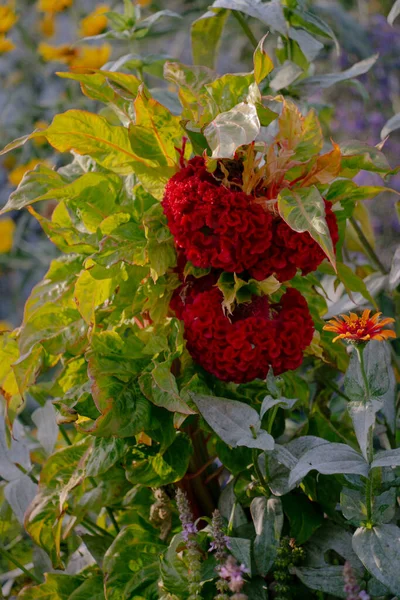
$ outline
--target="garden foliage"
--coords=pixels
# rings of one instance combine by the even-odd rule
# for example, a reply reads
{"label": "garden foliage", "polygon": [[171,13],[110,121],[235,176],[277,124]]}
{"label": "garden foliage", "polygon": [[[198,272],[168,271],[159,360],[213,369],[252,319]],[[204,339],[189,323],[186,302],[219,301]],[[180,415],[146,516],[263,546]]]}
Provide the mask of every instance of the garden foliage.
{"label": "garden foliage", "polygon": [[[17,598],[122,600],[204,598],[346,598],[345,580],[365,598],[389,598],[400,594],[400,537],[396,495],[400,457],[396,432],[395,381],[389,344],[364,316],[370,337],[348,351],[324,327],[328,314],[326,278],[342,288],[349,306],[380,303],[392,314],[399,280],[398,258],[389,274],[381,273],[381,294],[378,299],[346,261],[346,226],[359,203],[388,189],[386,185],[361,187],[352,180],[361,170],[376,173],[386,180],[398,171],[390,166],[381,148],[354,141],[325,143],[316,108],[307,103],[310,92],[365,73],[378,57],[371,57],[340,73],[313,75],[312,63],[326,42],[337,43],[333,30],[299,1],[216,0],[210,10],[192,25],[193,65],[165,62],[164,77],[177,94],[164,105],[138,73],[91,69],[60,74],[79,83],[85,96],[105,106],[95,113],[72,108],[56,116],[49,126],[8,144],[4,153],[43,136],[58,153],[71,153],[70,163],[56,170],[42,163],[26,174],[2,211],[28,209],[60,252],[27,300],[21,327],[0,335],[0,386],[5,408],[1,433],[2,527],[6,543],[19,522],[33,543],[33,565]],[[223,27],[231,13],[252,39],[247,16],[257,19],[280,36],[274,61],[265,51],[265,38],[255,42],[252,71],[218,76],[213,70]],[[20,417],[27,395],[39,402],[30,427]],[[100,35],[113,39],[136,25],[113,17],[114,32]],[[38,210],[38,202],[55,202],[51,216]]]}

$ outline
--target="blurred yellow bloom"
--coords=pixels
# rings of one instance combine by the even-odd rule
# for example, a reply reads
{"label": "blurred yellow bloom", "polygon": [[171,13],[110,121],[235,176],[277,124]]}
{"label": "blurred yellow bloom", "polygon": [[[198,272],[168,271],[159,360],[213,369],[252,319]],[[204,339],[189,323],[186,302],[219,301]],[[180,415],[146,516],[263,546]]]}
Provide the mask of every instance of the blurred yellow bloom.
{"label": "blurred yellow bloom", "polygon": [[107,26],[107,18],[104,13],[110,10],[110,7],[107,5],[99,5],[94,12],[91,13],[81,20],[79,33],[80,37],[84,37],[93,36],[101,33]]}
{"label": "blurred yellow bloom", "polygon": [[13,169],[16,163],[16,159],[15,155],[11,154],[7,154],[3,159],[3,161],[2,163],[4,168],[9,171]]}
{"label": "blurred yellow bloom", "polygon": [[38,10],[42,12],[53,13],[61,12],[72,5],[73,0],[39,0],[38,6]]}
{"label": "blurred yellow bloom", "polygon": [[11,331],[13,330],[13,327],[9,322],[5,321],[0,321],[0,332]]}
{"label": "blurred yellow bloom", "polygon": [[18,186],[22,179],[25,173],[32,170],[39,164],[45,164],[51,166],[48,162],[40,159],[32,159],[25,164],[19,165],[10,172],[8,176],[8,179],[11,184],[15,186]]}
{"label": "blurred yellow bloom", "polygon": [[44,61],[48,62],[53,61],[60,62],[64,64],[71,64],[72,60],[76,57],[78,53],[78,49],[72,48],[66,44],[58,46],[53,46],[49,44],[44,43],[40,43],[38,47],[38,51]]}
{"label": "blurred yellow bloom", "polygon": [[[39,147],[42,146],[47,143],[47,140],[45,136],[40,136],[33,138],[32,143],[33,141],[33,144]],[[40,120],[35,123],[35,129],[45,129],[48,127],[48,123],[42,120]]]}
{"label": "blurred yellow bloom", "polygon": [[13,9],[10,5],[0,5],[0,33],[5,33],[9,31],[16,22],[18,18]]}
{"label": "blurred yellow bloom", "polygon": [[39,27],[42,34],[46,37],[51,37],[54,35],[55,31],[55,24],[54,13],[46,13],[39,23]]}
{"label": "blurred yellow bloom", "polygon": [[12,247],[13,243],[13,234],[15,229],[15,225],[14,221],[10,218],[0,219],[0,253],[5,253],[10,251]]}
{"label": "blurred yellow bloom", "polygon": [[136,0],[136,2],[139,6],[144,7],[150,6],[152,2],[152,0]]}
{"label": "blurred yellow bloom", "polygon": [[86,45],[81,46],[77,56],[73,58],[69,64],[71,69],[77,72],[84,72],[88,69],[98,69],[104,65],[109,60],[111,53],[111,46],[108,44],[102,44],[104,45],[95,47]]}
{"label": "blurred yellow bloom", "polygon": [[14,43],[10,40],[6,38],[3,34],[0,34],[0,55],[8,52],[14,49],[15,47]]}

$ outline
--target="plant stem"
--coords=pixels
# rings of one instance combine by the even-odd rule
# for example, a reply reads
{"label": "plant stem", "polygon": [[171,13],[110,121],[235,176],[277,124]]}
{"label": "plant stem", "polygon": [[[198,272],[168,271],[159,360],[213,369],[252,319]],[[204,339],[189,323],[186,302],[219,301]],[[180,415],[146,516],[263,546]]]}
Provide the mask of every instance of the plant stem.
{"label": "plant stem", "polygon": [[369,257],[383,274],[387,274],[388,272],[384,265],[380,260],[375,251],[366,237],[360,226],[354,217],[355,216],[351,216],[349,220],[351,224],[355,230],[366,252]]}
{"label": "plant stem", "polygon": [[258,43],[258,42],[251,30],[247,22],[243,16],[239,11],[234,10],[233,9],[232,14],[234,17],[238,22],[242,28],[242,29],[253,46],[255,48],[257,47]]}
{"label": "plant stem", "polygon": [[26,575],[33,580],[39,584],[43,581],[33,573],[28,570],[16,559],[6,550],[0,547],[0,555],[1,555],[8,560],[18,567]]}
{"label": "plant stem", "polygon": [[269,496],[269,489],[266,481],[260,469],[258,462],[258,457],[259,455],[257,449],[253,449],[252,452],[252,456],[254,469],[260,484],[262,487],[265,494],[265,495]]}
{"label": "plant stem", "polygon": [[118,535],[119,531],[120,533],[120,528],[117,522],[114,514],[111,508],[110,507],[106,507],[106,510],[109,517]]}
{"label": "plant stem", "polygon": [[112,537],[114,536],[111,533],[100,526],[99,526],[93,521],[88,517],[86,517],[82,520],[82,524],[94,533],[96,532],[96,530],[100,533]]}
{"label": "plant stem", "polygon": [[267,428],[268,433],[271,434],[273,425],[279,406],[280,405],[275,405],[272,409],[271,414],[269,417]]}
{"label": "plant stem", "polygon": [[71,440],[70,440],[68,435],[63,425],[60,425],[59,428],[61,434],[65,441],[66,441],[67,445],[71,446],[72,444]]}

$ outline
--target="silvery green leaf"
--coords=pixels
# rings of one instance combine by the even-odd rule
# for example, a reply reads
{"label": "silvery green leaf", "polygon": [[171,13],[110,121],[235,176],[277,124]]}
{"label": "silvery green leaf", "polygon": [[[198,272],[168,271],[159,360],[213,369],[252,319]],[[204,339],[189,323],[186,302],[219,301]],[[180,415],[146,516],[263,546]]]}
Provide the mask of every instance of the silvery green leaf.
{"label": "silvery green leaf", "polygon": [[10,447],[7,445],[6,432],[4,417],[0,414],[0,476],[7,481],[20,478],[21,474],[20,470],[15,464],[21,465],[25,470],[29,470],[31,466],[29,449],[24,436],[24,431],[22,426],[18,421],[14,421],[13,434]]}
{"label": "silvery green leaf", "polygon": [[283,525],[284,516],[280,499],[276,498],[257,497],[253,499],[250,508],[251,513],[256,533],[253,546],[254,558],[258,572],[264,578],[272,566],[275,560]]}
{"label": "silvery green leaf", "polygon": [[231,552],[238,562],[239,564],[243,564],[248,570],[250,577],[251,575],[251,540],[244,538],[229,537],[228,540],[229,540],[228,544],[230,552]]}
{"label": "silvery green leaf", "polygon": [[306,31],[303,29],[296,29],[290,26],[289,33],[289,37],[294,40],[298,43],[301,50],[308,61],[311,62],[318,56],[319,52],[323,49],[324,45]]}
{"label": "silvery green leaf", "polygon": [[334,565],[326,565],[322,567],[308,567],[294,568],[293,572],[302,582],[306,586],[311,589],[329,594],[335,597],[346,598],[347,596],[344,591],[343,574],[343,567]]}
{"label": "silvery green leaf", "polygon": [[287,26],[280,0],[272,0],[269,2],[265,3],[260,0],[215,0],[210,8],[223,8],[240,11],[254,18],[259,20],[281,34],[287,35]]}
{"label": "silvery green leaf", "polygon": [[392,132],[400,128],[400,113],[397,113],[397,114],[390,118],[385,124],[381,131],[380,137],[383,140]]}
{"label": "silvery green leaf", "polygon": [[296,64],[288,60],[283,63],[283,65],[274,71],[275,75],[271,80],[269,86],[276,92],[291,85],[304,71]]}
{"label": "silvery green leaf", "polygon": [[400,0],[395,0],[395,1],[391,9],[387,18],[388,23],[393,26],[394,21],[398,16],[400,13]]}
{"label": "silvery green leaf", "polygon": [[354,534],[352,543],[353,548],[359,558],[369,572],[389,589],[393,594],[400,594],[400,529],[395,525],[389,524],[385,524],[371,528],[359,527]]}
{"label": "silvery green leaf", "polygon": [[379,467],[391,467],[400,466],[400,448],[395,449],[379,451],[375,454],[374,460],[371,465],[372,468]]}
{"label": "silvery green leaf", "polygon": [[391,488],[382,493],[374,496],[373,500],[372,519],[375,524],[383,524],[390,523],[395,516],[396,508],[396,488]]}
{"label": "silvery green leaf", "polygon": [[221,113],[204,129],[204,134],[211,149],[213,158],[233,158],[236,151],[239,146],[249,144],[256,138],[260,130],[260,124],[256,108],[253,104],[249,104],[242,102],[226,112]]}
{"label": "silvery green leaf", "polygon": [[375,423],[375,414],[384,406],[381,401],[374,400],[369,402],[357,401],[348,403],[347,408],[353,423],[354,430],[362,453],[365,459],[369,462],[370,445],[372,441],[372,434],[371,429],[373,430]]}
{"label": "silvery green leaf", "polygon": [[37,492],[38,486],[32,481],[28,475],[23,474],[20,472],[20,477],[9,482],[4,489],[4,494],[6,499],[13,511],[19,522],[23,525],[25,512],[35,496]]}
{"label": "silvery green leaf", "polygon": [[37,428],[37,437],[42,447],[49,456],[52,453],[58,436],[59,430],[56,419],[56,412],[54,406],[51,401],[47,401],[44,406],[37,409],[32,413],[32,420]]}
{"label": "silvery green leaf", "polygon": [[275,406],[278,406],[288,410],[293,408],[298,399],[290,399],[282,397],[280,398],[274,398],[268,394],[264,399],[260,410],[260,414],[261,420],[267,411]]}
{"label": "silvery green leaf", "polygon": [[362,570],[362,565],[352,548],[352,536],[349,530],[331,521],[326,521],[312,536],[307,543],[307,566],[317,567],[327,565],[327,551],[332,550],[351,563],[354,569],[358,571]]}
{"label": "silvery green leaf", "polygon": [[[393,291],[400,283],[400,244],[396,249],[392,261],[391,269],[389,275],[389,279],[388,283],[390,291]],[[398,116],[399,118],[399,129],[400,127],[400,112]]]}
{"label": "silvery green leaf", "polygon": [[343,474],[343,473],[364,475],[364,477],[368,477],[369,468],[367,463],[361,455],[348,445],[339,443],[331,443],[327,442],[305,453],[291,472],[289,479],[289,486],[300,482],[310,471],[315,470],[322,474]]}
{"label": "silvery green leaf", "polygon": [[360,364],[356,351],[352,353],[348,369],[346,373],[344,384],[346,393],[353,401],[360,401],[367,402],[373,399],[379,400],[388,390],[390,385],[389,372],[391,370],[390,357],[385,348],[385,344],[375,340],[369,342],[364,351],[364,360],[365,368],[368,384],[368,394],[365,388],[364,380],[361,371]]}
{"label": "silvery green leaf", "polygon": [[247,518],[243,509],[237,500],[234,491],[234,481],[232,480],[224,488],[219,498],[218,504],[218,508],[221,514],[226,520],[227,522],[231,523],[233,528],[236,529],[242,525],[248,524]]}
{"label": "silvery green leaf", "polygon": [[365,500],[365,494],[359,490],[344,487],[341,492],[340,497],[340,507],[344,517],[354,525],[358,526],[366,520],[367,516],[367,510]]}
{"label": "silvery green leaf", "polygon": [[368,72],[377,60],[379,55],[375,54],[368,58],[354,64],[350,68],[338,73],[322,74],[309,77],[301,80],[297,85],[298,87],[310,89],[311,88],[326,89],[336,84],[364,74]]}
{"label": "silvery green leaf", "polygon": [[220,437],[224,442],[233,447],[242,446],[264,450],[272,450],[274,446],[274,440],[268,433],[261,429],[261,421],[257,412],[251,407],[244,403],[233,400],[196,394],[192,394],[192,398],[203,417],[210,426]]}
{"label": "silvery green leaf", "polygon": [[[351,310],[357,310],[369,303],[367,301],[360,292],[354,292],[351,299],[346,292],[341,297],[336,295],[334,302],[328,300],[328,311],[324,316],[325,319],[329,319],[336,315],[347,312]],[[385,290],[388,280],[388,275],[383,275],[379,273],[373,273],[365,278],[364,281],[368,291],[372,297],[376,297],[384,288]],[[338,290],[344,291],[344,286],[339,283]],[[335,278],[332,278],[332,283]]]}

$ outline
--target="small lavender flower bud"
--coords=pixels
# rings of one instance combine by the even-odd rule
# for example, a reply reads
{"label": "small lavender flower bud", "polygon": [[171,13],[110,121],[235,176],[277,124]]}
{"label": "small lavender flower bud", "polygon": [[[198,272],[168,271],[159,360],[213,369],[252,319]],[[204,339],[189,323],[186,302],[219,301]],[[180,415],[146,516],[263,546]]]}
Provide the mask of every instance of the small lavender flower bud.
{"label": "small lavender flower bud", "polygon": [[178,489],[176,495],[176,499],[179,515],[183,530],[182,535],[186,543],[186,552],[188,568],[188,587],[189,595],[188,600],[196,600],[200,598],[201,586],[201,552],[198,546],[196,538],[197,530],[186,494],[182,490]]}

